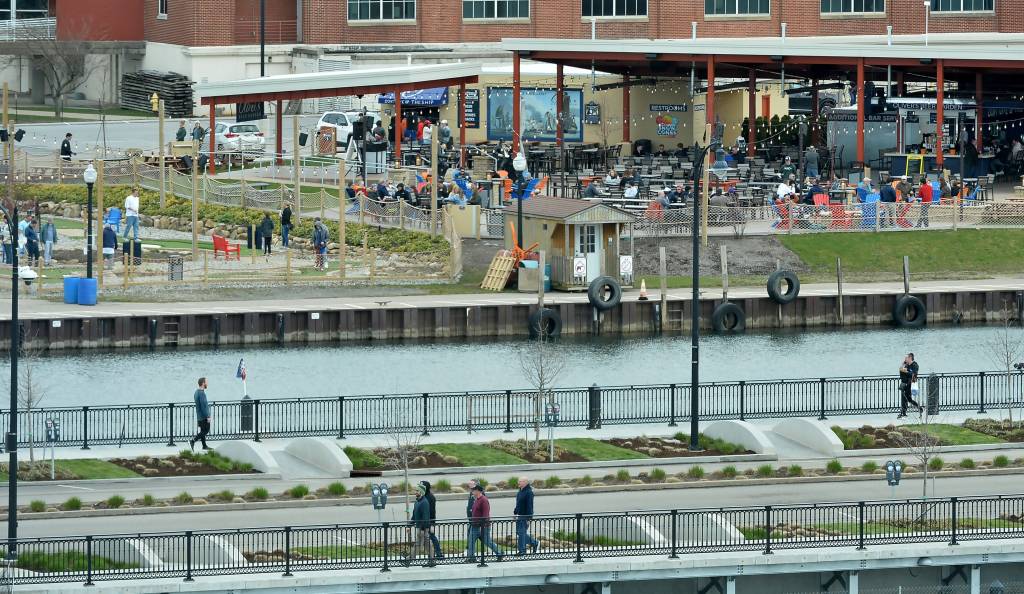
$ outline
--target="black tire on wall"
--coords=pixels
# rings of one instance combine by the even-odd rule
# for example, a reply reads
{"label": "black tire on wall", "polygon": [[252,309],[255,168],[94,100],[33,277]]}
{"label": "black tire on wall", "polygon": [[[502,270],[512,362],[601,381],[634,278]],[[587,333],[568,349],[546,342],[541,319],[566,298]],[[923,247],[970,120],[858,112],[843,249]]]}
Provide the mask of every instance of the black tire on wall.
{"label": "black tire on wall", "polygon": [[[800,282],[795,272],[787,270],[780,270],[773,273],[768,277],[767,286],[767,291],[770,298],[777,303],[784,305],[793,301],[798,297],[800,288]],[[783,292],[784,284],[786,290]]]}
{"label": "black tire on wall", "polygon": [[916,297],[911,295],[904,295],[896,300],[892,313],[894,322],[896,326],[904,328],[919,328],[925,325],[927,317],[927,310],[923,301]]}
{"label": "black tire on wall", "polygon": [[547,338],[554,338],[560,336],[562,328],[562,320],[559,314],[556,310],[547,308],[542,308],[531,313],[528,319],[529,335],[531,339],[538,339],[542,334]]}
{"label": "black tire on wall", "polygon": [[712,315],[712,326],[716,333],[722,334],[729,333],[741,333],[745,331],[745,313],[739,305],[731,302],[727,302],[719,305],[714,311]]}
{"label": "black tire on wall", "polygon": [[600,311],[607,311],[619,305],[623,294],[622,289],[618,282],[614,279],[608,276],[601,276],[592,281],[588,288],[588,298],[591,304]]}

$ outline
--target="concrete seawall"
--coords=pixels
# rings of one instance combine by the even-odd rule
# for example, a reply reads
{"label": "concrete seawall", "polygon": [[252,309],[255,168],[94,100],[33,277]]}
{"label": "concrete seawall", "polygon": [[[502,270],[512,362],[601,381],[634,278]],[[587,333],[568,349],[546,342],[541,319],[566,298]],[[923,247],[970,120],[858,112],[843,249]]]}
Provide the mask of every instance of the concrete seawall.
{"label": "concrete seawall", "polygon": [[[530,295],[494,294],[395,298],[391,301],[312,299],[283,302],[241,302],[149,304],[111,303],[89,308],[34,301],[26,302],[20,323],[26,346],[46,349],[139,348],[333,342],[375,340],[504,337],[528,336],[527,318],[538,305]],[[813,328],[892,325],[892,307],[902,292],[895,287],[880,287],[870,290],[847,292],[842,299],[842,320],[837,296],[826,290],[806,289],[796,301],[781,307],[758,290],[732,291],[729,299],[744,309],[748,329]],[[596,312],[583,294],[548,294],[545,305],[559,312],[563,322],[562,335],[652,334],[661,330],[660,316],[667,316],[666,333],[689,333],[691,306],[686,289],[668,292],[667,309],[663,314],[658,293],[653,290],[649,301],[639,301],[636,292],[628,294],[620,306],[606,312]],[[911,292],[926,303],[928,323],[986,324],[1000,320],[1008,307],[1016,314],[1024,304],[1024,282],[971,286],[964,284],[925,287]],[[713,310],[723,302],[719,289],[700,300],[702,325],[709,331]],[[0,347],[9,346],[11,326],[9,315],[0,317]]]}

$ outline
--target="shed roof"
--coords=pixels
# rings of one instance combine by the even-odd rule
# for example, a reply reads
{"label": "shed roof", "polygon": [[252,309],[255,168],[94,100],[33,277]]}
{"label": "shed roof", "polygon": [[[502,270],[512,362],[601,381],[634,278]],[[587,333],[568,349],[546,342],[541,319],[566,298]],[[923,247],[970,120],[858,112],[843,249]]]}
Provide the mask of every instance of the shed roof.
{"label": "shed roof", "polygon": [[413,65],[341,71],[280,75],[257,78],[196,84],[196,92],[205,104],[298,99],[368,94],[399,90],[404,91],[455,85],[463,82],[470,83],[476,82],[481,71],[480,65],[464,63],[445,63],[441,64]]}
{"label": "shed roof", "polygon": [[523,202],[523,213],[525,217],[559,220],[570,224],[591,223],[629,223],[635,220],[634,216],[620,209],[604,204],[580,199],[545,196],[536,196]]}

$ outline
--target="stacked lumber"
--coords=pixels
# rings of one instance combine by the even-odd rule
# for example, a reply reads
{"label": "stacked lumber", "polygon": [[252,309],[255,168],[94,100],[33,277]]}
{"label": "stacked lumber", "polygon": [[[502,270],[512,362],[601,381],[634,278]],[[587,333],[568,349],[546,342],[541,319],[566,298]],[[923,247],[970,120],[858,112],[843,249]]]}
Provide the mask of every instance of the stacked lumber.
{"label": "stacked lumber", "polygon": [[187,77],[174,73],[145,70],[122,75],[120,104],[122,108],[148,112],[152,112],[151,96],[155,93],[164,101],[166,118],[192,117],[193,111],[193,98],[192,83]]}

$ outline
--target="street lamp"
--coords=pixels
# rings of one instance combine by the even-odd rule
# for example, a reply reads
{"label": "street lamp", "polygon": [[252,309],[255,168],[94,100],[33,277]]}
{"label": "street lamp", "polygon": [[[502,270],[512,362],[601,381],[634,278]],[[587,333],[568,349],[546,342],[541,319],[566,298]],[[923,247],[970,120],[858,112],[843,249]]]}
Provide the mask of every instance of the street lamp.
{"label": "street lamp", "polygon": [[93,245],[94,241],[93,232],[93,188],[97,178],[97,173],[92,163],[89,163],[83,173],[83,179],[87,186],[87,214],[86,237],[87,273],[87,278],[93,278]]}
{"label": "street lamp", "polygon": [[717,120],[711,127],[712,131],[709,144],[698,150],[693,169],[693,185],[694,189],[693,202],[692,239],[692,260],[691,337],[690,437],[689,450],[699,452],[699,355],[700,321],[700,216],[701,198],[698,191],[702,183],[703,172],[709,152],[713,154],[721,147],[724,133],[724,124]]}
{"label": "street lamp", "polygon": [[517,175],[515,197],[518,201],[517,212],[517,241],[519,249],[523,249],[523,216],[522,205],[524,198],[523,194],[525,184],[524,173],[527,168],[527,161],[522,152],[518,152],[513,161],[513,167]]}
{"label": "street lamp", "polygon": [[923,0],[922,3],[925,9],[925,28],[924,39],[926,48],[929,44],[929,21],[931,4],[931,0]]}
{"label": "street lamp", "polygon": [[[19,276],[18,253],[18,216],[17,203],[13,202],[13,217],[4,205],[0,203],[0,210],[7,221],[12,235],[11,263],[12,275],[12,289],[10,339],[10,403],[9,426],[5,441],[9,459],[8,550],[6,559],[13,561],[17,558],[17,479],[18,459],[17,455],[18,379],[18,358],[20,347],[20,326],[18,316],[18,284]],[[10,180],[12,172],[8,169],[8,179]]]}

